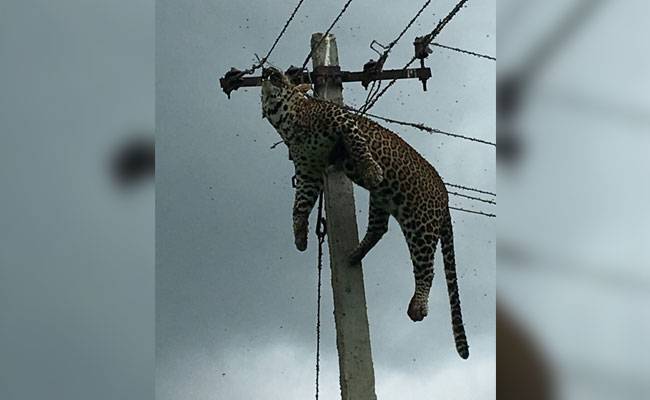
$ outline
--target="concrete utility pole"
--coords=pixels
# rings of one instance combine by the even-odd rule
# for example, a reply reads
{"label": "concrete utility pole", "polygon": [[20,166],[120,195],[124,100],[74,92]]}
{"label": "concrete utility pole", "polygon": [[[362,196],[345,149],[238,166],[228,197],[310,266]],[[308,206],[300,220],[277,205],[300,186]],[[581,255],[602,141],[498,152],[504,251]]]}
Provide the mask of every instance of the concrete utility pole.
{"label": "concrete utility pole", "polygon": [[[330,258],[340,376],[340,384],[342,400],[376,400],[374,372],[372,360],[364,283],[361,265],[349,265],[348,257],[359,243],[356,219],[356,211],[352,184],[341,170],[330,168],[326,174],[324,188],[328,243]],[[330,34],[321,41],[323,34],[314,32],[311,39],[313,70],[323,67],[339,66],[336,38]],[[318,79],[315,83],[314,91],[316,96],[343,105],[342,92],[342,84],[331,76],[326,76],[325,79]]]}

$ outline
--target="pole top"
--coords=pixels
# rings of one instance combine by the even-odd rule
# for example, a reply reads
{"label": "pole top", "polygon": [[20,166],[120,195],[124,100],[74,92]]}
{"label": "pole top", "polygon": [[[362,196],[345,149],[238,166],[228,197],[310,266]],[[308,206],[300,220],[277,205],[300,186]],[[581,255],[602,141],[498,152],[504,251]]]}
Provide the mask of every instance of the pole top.
{"label": "pole top", "polygon": [[311,38],[312,60],[313,66],[326,66],[339,65],[338,51],[336,42],[336,38],[331,32],[326,36],[322,33],[313,33]]}

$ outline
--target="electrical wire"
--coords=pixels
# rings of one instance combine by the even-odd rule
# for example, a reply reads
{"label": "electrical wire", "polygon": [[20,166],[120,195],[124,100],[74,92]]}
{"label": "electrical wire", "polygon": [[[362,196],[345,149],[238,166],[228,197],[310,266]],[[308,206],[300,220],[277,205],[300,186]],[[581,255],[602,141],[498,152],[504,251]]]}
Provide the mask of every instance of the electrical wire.
{"label": "electrical wire", "polygon": [[302,66],[302,70],[304,70],[307,64],[313,55],[313,51],[319,47],[339,20],[346,11],[352,0],[348,0],[343,7],[337,16],[323,35],[319,41],[316,45],[312,47],[309,53],[305,59]]}

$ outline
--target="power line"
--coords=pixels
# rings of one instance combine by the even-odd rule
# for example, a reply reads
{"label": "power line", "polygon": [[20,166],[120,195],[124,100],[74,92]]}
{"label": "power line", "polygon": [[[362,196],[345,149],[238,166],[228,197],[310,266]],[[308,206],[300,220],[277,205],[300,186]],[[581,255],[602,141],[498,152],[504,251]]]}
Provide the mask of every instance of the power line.
{"label": "power line", "polygon": [[[250,68],[243,71],[233,71],[237,77],[242,77],[243,75],[252,74],[256,70],[260,68],[265,64],[278,43],[281,37],[283,36],[298,10],[304,1],[305,0],[300,0],[285,23],[285,24],[269,50],[265,56],[259,60],[258,56],[258,62],[256,63]],[[228,76],[228,74],[225,75]]]}
{"label": "power line", "polygon": [[311,58],[313,54],[314,49],[317,49],[322,44],[323,40],[327,37],[331,30],[336,24],[341,17],[345,12],[352,1],[353,0],[348,0],[343,7],[337,16],[326,31],[319,41],[316,46],[313,46],[308,55],[304,61],[302,66],[302,70],[304,70],[307,64]]}
{"label": "power line", "polygon": [[274,149],[280,144],[284,143],[284,140],[280,140],[280,141],[274,143],[270,148],[270,149]]}
{"label": "power line", "polygon": [[405,126],[410,126],[429,133],[436,133],[463,139],[496,147],[496,143],[476,138],[449,132],[445,131],[435,128],[428,127],[421,123],[416,123],[401,121],[372,114],[366,112],[365,115],[382,120],[387,122]]}
{"label": "power line", "polygon": [[454,184],[447,182],[442,182],[447,186],[453,187],[469,191],[485,194],[493,196],[496,196],[496,193],[491,192],[473,188],[460,185]]}
{"label": "power line", "polygon": [[275,48],[281,37],[283,36],[298,10],[304,1],[305,0],[300,0],[296,7],[294,9],[287,21],[286,21],[284,26],[280,33],[276,38],[273,44],[268,52],[265,57],[260,60],[257,67],[254,66],[253,69],[256,69],[262,66],[268,59],[270,55]]}
{"label": "power line", "polygon": [[372,83],[369,91],[363,105],[361,106],[357,112],[358,115],[361,115],[365,114],[365,109],[372,98],[374,96],[378,93],[381,87],[382,81],[380,80],[374,80]]}
{"label": "power line", "polygon": [[[431,43],[440,32],[446,25],[458,12],[464,5],[468,0],[460,0],[456,5],[445,18],[440,21],[437,25],[429,34],[424,37],[427,45]],[[370,103],[364,110],[368,110],[373,107],[380,97],[395,83],[397,79],[392,79],[389,83]],[[404,70],[410,67],[410,65],[419,57],[415,56],[403,67]]]}
{"label": "power line", "polygon": [[474,56],[491,60],[496,61],[496,58],[491,56],[474,52],[466,50],[459,48],[448,46],[437,43],[431,43],[431,45],[442,48]]}
{"label": "power line", "polygon": [[480,211],[471,210],[457,207],[450,206],[447,208],[454,210],[470,213],[481,215],[489,217],[496,218],[496,216],[495,214],[487,213]]}
{"label": "power line", "polygon": [[448,191],[448,195],[449,194],[469,199],[474,200],[480,201],[482,202],[491,204],[496,205],[496,203],[494,200],[490,200],[477,197],[475,197],[459,193],[458,192]]}
{"label": "power line", "polygon": [[430,4],[431,0],[427,0],[417,13],[410,21],[398,36],[398,37],[389,44],[387,48],[387,52],[389,52],[396,44],[417,19],[421,14],[428,6]]}
{"label": "power line", "polygon": [[491,60],[496,61],[496,58],[492,56],[475,52],[455,47],[439,44],[441,43],[431,43],[432,46],[443,48],[454,51],[474,56]]}
{"label": "power line", "polygon": [[445,185],[448,186],[479,193],[485,194],[493,196],[496,196],[496,193],[491,192],[477,189],[460,185],[447,182],[444,182]]}

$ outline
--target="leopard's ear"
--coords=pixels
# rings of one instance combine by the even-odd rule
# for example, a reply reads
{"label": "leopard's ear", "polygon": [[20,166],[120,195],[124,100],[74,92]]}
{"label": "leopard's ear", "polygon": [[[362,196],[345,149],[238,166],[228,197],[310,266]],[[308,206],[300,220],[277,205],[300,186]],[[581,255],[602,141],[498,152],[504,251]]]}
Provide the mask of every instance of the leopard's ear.
{"label": "leopard's ear", "polygon": [[303,83],[296,86],[296,89],[302,93],[305,94],[310,90],[311,90],[311,84],[307,83]]}

